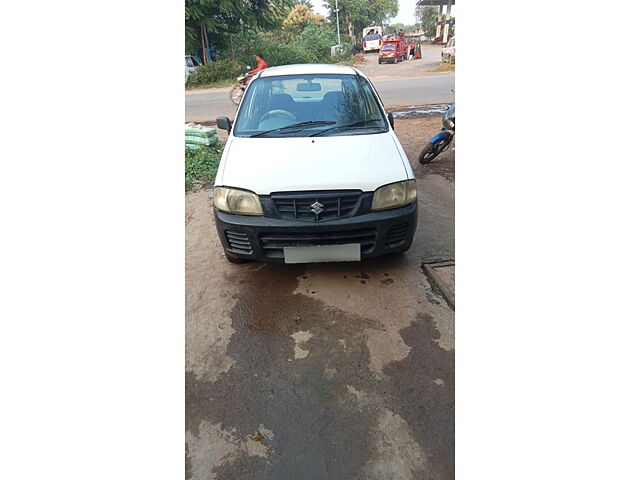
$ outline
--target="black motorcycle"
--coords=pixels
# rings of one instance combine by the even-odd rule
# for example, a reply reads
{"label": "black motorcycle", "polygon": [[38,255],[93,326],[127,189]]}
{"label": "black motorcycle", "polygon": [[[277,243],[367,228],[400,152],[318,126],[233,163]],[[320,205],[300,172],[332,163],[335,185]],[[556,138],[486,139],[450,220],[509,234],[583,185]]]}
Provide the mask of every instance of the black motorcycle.
{"label": "black motorcycle", "polygon": [[430,162],[449,147],[455,134],[455,103],[449,107],[442,120],[443,125],[443,129],[431,138],[429,142],[421,152],[420,152],[418,160],[420,164],[426,164]]}

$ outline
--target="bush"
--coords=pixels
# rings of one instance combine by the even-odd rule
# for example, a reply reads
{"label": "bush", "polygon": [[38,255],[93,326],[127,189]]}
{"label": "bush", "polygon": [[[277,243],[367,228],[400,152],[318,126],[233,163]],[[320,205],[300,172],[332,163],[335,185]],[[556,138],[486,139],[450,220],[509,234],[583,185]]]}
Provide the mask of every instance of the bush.
{"label": "bush", "polygon": [[215,61],[202,66],[198,67],[197,72],[188,78],[188,86],[201,86],[210,85],[221,81],[234,79],[241,74],[244,70],[243,64],[239,61],[235,59],[225,59],[221,60]]}
{"label": "bush", "polygon": [[336,43],[335,33],[331,28],[324,26],[308,25],[302,32],[299,37],[298,44],[301,49],[313,56],[313,62],[320,63],[332,62],[330,53],[332,45]]}
{"label": "bush", "polygon": [[314,56],[309,52],[300,47],[300,45],[276,44],[266,45],[264,49],[264,55],[269,66],[287,65],[291,64],[308,63],[314,63]]}
{"label": "bush", "polygon": [[185,148],[185,190],[190,191],[195,191],[200,184],[212,182],[215,178],[220,160],[222,151],[222,146],[219,141],[216,145],[210,146],[202,146],[196,149]]}
{"label": "bush", "polygon": [[242,73],[246,71],[246,64],[255,69],[256,64],[255,57],[256,53],[263,53],[268,66],[273,66],[304,63],[337,63],[351,60],[350,48],[348,42],[344,44],[344,51],[335,56],[331,57],[331,46],[335,45],[337,40],[335,31],[328,25],[317,25],[310,23],[305,26],[298,36],[282,30],[273,32],[259,32],[247,31],[234,36],[234,58],[229,56],[232,52],[228,50],[220,52],[221,59],[198,68],[197,72],[188,79],[187,87],[202,87],[213,86],[220,82],[233,80]]}

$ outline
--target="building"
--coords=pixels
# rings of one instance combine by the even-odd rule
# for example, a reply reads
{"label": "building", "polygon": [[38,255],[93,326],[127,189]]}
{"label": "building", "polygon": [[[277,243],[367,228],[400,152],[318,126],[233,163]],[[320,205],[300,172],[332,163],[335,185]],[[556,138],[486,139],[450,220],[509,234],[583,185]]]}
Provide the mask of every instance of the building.
{"label": "building", "polygon": [[[442,34],[442,42],[446,43],[449,36],[449,29],[451,22],[451,6],[455,4],[455,0],[418,0],[416,4],[418,6],[438,6],[438,18],[436,26],[436,37],[440,37]],[[442,17],[445,4],[447,6],[446,13],[446,17],[444,21]],[[445,29],[442,29],[443,25]]]}

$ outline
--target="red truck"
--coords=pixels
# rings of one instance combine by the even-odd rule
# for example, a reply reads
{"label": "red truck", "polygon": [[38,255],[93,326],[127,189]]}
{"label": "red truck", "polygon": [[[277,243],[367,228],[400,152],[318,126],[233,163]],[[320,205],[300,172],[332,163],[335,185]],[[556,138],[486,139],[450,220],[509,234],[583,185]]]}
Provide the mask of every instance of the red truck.
{"label": "red truck", "polygon": [[392,63],[396,63],[408,58],[408,45],[404,33],[400,32],[401,33],[394,33],[386,35],[383,38],[382,48],[380,49],[378,61],[379,65],[383,62]]}

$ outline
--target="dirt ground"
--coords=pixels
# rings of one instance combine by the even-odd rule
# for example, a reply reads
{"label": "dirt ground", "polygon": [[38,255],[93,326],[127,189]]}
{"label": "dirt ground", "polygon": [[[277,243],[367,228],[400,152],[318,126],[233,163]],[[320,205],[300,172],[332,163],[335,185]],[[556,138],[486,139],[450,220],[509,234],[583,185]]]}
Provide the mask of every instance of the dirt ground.
{"label": "dirt ground", "polygon": [[226,260],[213,223],[210,187],[185,196],[186,270],[186,479],[191,480],[453,480],[454,474],[454,311],[424,272],[424,265],[454,261],[454,152],[453,148],[429,165],[418,165],[416,157],[428,139],[441,128],[441,115],[424,118],[403,118],[400,108],[395,130],[414,168],[418,185],[419,221],[413,245],[406,253],[347,263],[297,265],[261,264],[230,265]]}
{"label": "dirt ground", "polygon": [[[412,165],[416,177],[420,178],[426,175],[440,175],[453,183],[455,180],[455,137],[450,147],[429,164],[423,165],[419,164],[417,159],[420,152],[424,147],[429,139],[442,128],[442,121],[440,116],[436,117],[424,118],[395,119],[395,132],[403,147]],[[387,111],[394,111],[399,110],[399,108],[388,108]]]}
{"label": "dirt ground", "polygon": [[440,64],[442,46],[425,44],[422,48],[423,58],[418,60],[411,60],[405,61],[395,64],[378,64],[378,53],[367,53],[364,57],[364,62],[359,62],[354,66],[363,72],[370,80],[380,80],[394,78],[407,78],[437,75],[441,75],[441,73],[433,72],[428,71],[435,68]]}

